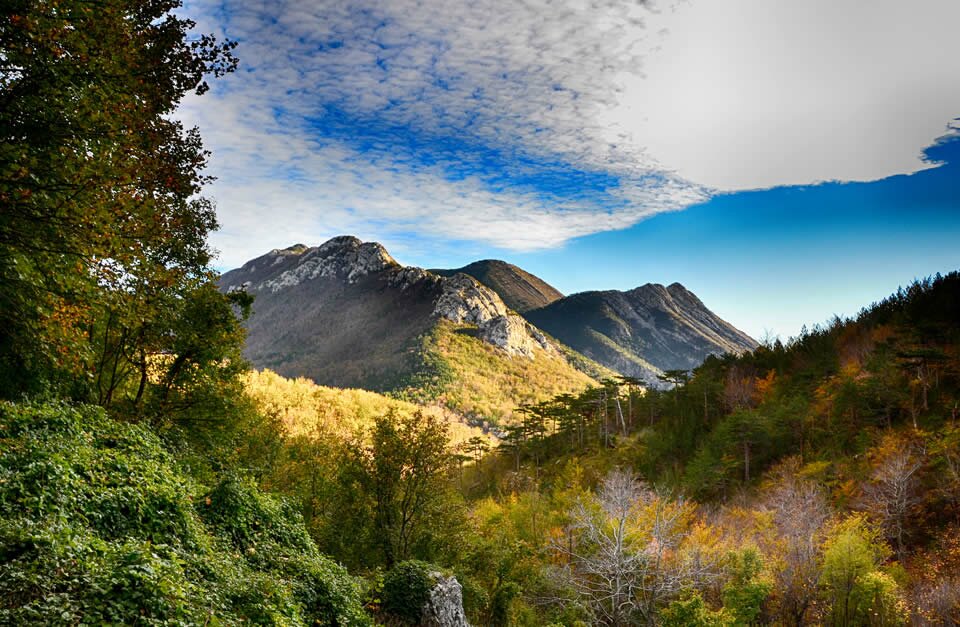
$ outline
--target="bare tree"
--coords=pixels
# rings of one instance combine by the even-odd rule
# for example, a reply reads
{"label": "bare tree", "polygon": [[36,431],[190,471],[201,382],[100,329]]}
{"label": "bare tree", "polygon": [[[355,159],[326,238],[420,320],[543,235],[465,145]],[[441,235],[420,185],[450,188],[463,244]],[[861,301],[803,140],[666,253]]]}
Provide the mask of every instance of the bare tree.
{"label": "bare tree", "polygon": [[743,408],[753,407],[756,393],[756,380],[752,370],[735,365],[728,369],[722,393],[725,406],[731,411]]}
{"label": "bare tree", "polygon": [[680,559],[677,550],[686,532],[685,520],[688,509],[682,500],[672,500],[655,492],[637,480],[632,473],[617,470],[608,474],[595,501],[579,503],[572,513],[571,531],[577,542],[567,545],[555,544],[554,548],[568,559],[568,572],[571,582],[600,624],[616,626],[655,622],[656,612],[663,602],[677,595],[683,586],[704,578],[712,565],[698,555],[693,559]]}
{"label": "bare tree", "polygon": [[773,486],[766,496],[764,506],[772,515],[780,537],[782,557],[781,566],[775,573],[776,589],[780,591],[780,605],[781,619],[784,623],[797,626],[808,624],[807,614],[818,595],[819,559],[819,548],[823,529],[831,514],[827,499],[822,490],[816,483],[798,476],[799,460],[793,459],[784,463],[776,474]]}
{"label": "bare tree", "polygon": [[864,487],[861,503],[865,510],[879,521],[887,537],[895,542],[898,558],[903,561],[910,513],[913,507],[920,501],[918,471],[922,468],[924,452],[911,447],[905,447],[895,451],[885,457],[873,472],[870,482]]}
{"label": "bare tree", "polygon": [[960,578],[955,578],[924,582],[915,587],[912,596],[912,603],[918,610],[915,616],[916,624],[931,625],[960,625]]}

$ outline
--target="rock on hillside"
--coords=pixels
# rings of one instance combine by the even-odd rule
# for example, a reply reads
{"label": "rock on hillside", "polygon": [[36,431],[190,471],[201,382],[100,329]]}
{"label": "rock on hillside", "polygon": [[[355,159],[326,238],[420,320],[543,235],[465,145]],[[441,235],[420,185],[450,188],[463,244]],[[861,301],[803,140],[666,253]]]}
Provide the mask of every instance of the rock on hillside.
{"label": "rock on hillside", "polygon": [[422,610],[420,627],[470,627],[465,615],[462,599],[462,587],[454,576],[447,577],[438,572],[433,572],[431,576],[435,582],[434,586],[430,591],[429,597]]}
{"label": "rock on hillside", "polygon": [[654,383],[659,372],[670,369],[690,369],[697,366],[710,354],[737,353],[755,348],[757,342],[709,310],[697,296],[677,282],[666,287],[659,284],[647,284],[626,292],[614,291],[586,292],[572,295],[525,314],[528,320],[560,341],[613,370]]}
{"label": "rock on hillside", "polygon": [[434,273],[443,276],[452,276],[459,273],[471,276],[497,293],[508,307],[519,313],[542,307],[562,298],[563,294],[538,277],[527,272],[518,267],[500,260],[484,260],[472,263],[462,268],[451,270],[430,270]]}

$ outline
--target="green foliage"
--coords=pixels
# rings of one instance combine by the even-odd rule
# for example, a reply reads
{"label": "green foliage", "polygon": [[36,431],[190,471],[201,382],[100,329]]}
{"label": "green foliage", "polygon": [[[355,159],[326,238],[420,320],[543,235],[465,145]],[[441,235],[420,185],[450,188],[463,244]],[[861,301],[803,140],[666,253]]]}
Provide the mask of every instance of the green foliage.
{"label": "green foliage", "polygon": [[214,206],[198,195],[208,178],[201,174],[208,158],[196,129],[186,129],[169,115],[187,93],[206,91],[205,76],[219,76],[234,69],[233,44],[190,33],[195,23],[178,15],[179,0],[106,0],[93,4],[47,0],[13,0],[0,17],[0,56],[5,62],[0,91],[0,277],[5,288],[0,295],[0,399],[47,392],[104,405],[126,415],[210,420],[210,404],[224,406],[231,395],[213,393],[243,367],[239,352],[243,335],[233,311],[249,309],[249,298],[241,294],[225,296],[216,291],[206,235],[216,227]]}
{"label": "green foliage", "polygon": [[889,549],[883,542],[880,532],[871,526],[860,515],[852,515],[837,525],[825,544],[821,580],[824,591],[831,605],[831,624],[844,627],[855,625],[892,625],[905,623],[904,609],[899,601],[897,585],[891,577],[879,571],[880,562],[890,554]]}
{"label": "green foliage", "polygon": [[[436,416],[419,412],[408,415],[391,414],[374,419],[373,428],[350,444],[342,460],[338,480],[336,520],[332,520],[324,535],[325,545],[332,547],[332,552],[350,563],[391,565],[413,558],[434,560],[446,551],[456,551],[452,543],[462,523],[462,513],[457,496],[453,490],[452,473],[454,465],[446,423]],[[343,537],[344,524],[353,531],[350,537]]]}
{"label": "green foliage", "polygon": [[685,598],[676,600],[672,602],[660,612],[660,626],[665,627],[729,627],[740,624],[724,609],[718,610],[712,610],[707,606],[699,593],[694,592]]}
{"label": "green foliage", "polygon": [[412,625],[419,624],[423,608],[429,599],[431,591],[435,583],[432,574],[440,569],[425,562],[414,560],[407,560],[396,564],[387,573],[384,578],[383,587],[382,607],[388,613]]}
{"label": "green foliage", "polygon": [[12,404],[3,402],[0,411],[0,623],[41,624],[237,624],[245,621],[337,625],[367,624],[357,583],[340,567],[318,553],[296,513],[287,506],[237,479],[227,479],[195,504],[190,495],[199,493],[190,479],[182,475],[159,439],[144,427],[116,422],[90,406]]}
{"label": "green foliage", "polygon": [[723,590],[723,606],[737,625],[749,625],[758,624],[764,602],[770,594],[773,587],[771,583],[762,578],[762,558],[758,550],[751,548],[731,555],[731,570],[732,577]]}

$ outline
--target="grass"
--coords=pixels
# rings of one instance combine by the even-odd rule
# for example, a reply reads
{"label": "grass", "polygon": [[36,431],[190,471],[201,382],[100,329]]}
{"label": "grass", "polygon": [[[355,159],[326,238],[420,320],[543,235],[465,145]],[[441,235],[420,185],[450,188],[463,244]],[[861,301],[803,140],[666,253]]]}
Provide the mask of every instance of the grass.
{"label": "grass", "polygon": [[430,367],[407,385],[399,394],[400,398],[421,402],[433,402],[474,419],[488,421],[495,424],[511,422],[518,405],[547,400],[559,394],[579,392],[596,383],[594,379],[577,369],[564,353],[550,353],[538,350],[534,358],[508,356],[502,351],[474,337],[475,328],[442,320],[432,331],[424,336],[421,351],[424,360]]}

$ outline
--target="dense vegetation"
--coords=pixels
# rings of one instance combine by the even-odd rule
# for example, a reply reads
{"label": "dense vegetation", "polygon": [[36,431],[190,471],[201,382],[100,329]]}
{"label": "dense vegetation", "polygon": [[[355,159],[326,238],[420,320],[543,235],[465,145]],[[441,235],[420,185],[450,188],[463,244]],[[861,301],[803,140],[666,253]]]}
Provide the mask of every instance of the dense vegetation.
{"label": "dense vegetation", "polygon": [[472,419],[490,421],[495,424],[512,422],[517,407],[523,404],[541,402],[561,393],[580,392],[595,382],[589,374],[610,373],[606,369],[571,351],[567,354],[549,354],[542,352],[534,358],[512,359],[493,346],[475,340],[476,328],[440,320],[432,330],[421,338],[422,344],[419,351],[424,367],[406,381],[396,396],[418,402],[438,403]]}
{"label": "dense vegetation", "polygon": [[[592,616],[612,625],[657,619],[667,624],[824,623],[843,625],[917,623],[954,625],[960,616],[960,544],[960,425],[957,421],[960,399],[960,273],[915,283],[857,316],[808,331],[785,345],[778,341],[741,356],[711,358],[693,372],[673,371],[663,374],[673,389],[639,391],[624,381],[526,408],[526,419],[509,433],[500,450],[510,453],[474,475],[476,495],[493,490],[491,505],[500,515],[528,517],[515,528],[519,535],[538,523],[542,532],[534,544],[547,568],[559,555]],[[585,488],[601,485],[587,501],[599,510],[571,509],[569,494],[578,484]],[[601,599],[619,598],[630,615],[611,616]],[[650,550],[668,545],[658,569],[651,570]],[[626,590],[610,585],[613,574],[633,582]],[[625,480],[620,469],[634,469],[646,481]],[[749,621],[736,605],[752,598]],[[585,540],[601,549],[596,553],[575,548]],[[517,492],[509,500],[496,496],[509,490]],[[572,544],[556,546],[557,536]]]}
{"label": "dense vegetation", "polygon": [[92,624],[140,622],[154,624],[237,624],[249,621],[335,625],[365,623],[360,586],[343,568],[319,554],[297,511],[238,477],[224,476],[216,485],[205,487],[186,479],[173,457],[149,429],[109,419],[100,408],[45,404],[4,404],[0,405],[0,439],[3,443],[0,473],[0,622],[7,624]]}
{"label": "dense vegetation", "polygon": [[[467,616],[478,625],[958,624],[960,618],[960,274],[918,282],[857,316],[742,355],[711,358],[693,371],[664,371],[668,391],[645,390],[631,379],[614,379],[575,395],[550,360],[534,360],[536,371],[518,370],[448,326],[427,338],[460,358],[438,365],[436,379],[409,390],[479,414],[513,416],[498,447],[476,430],[463,430],[443,412],[356,391],[336,391],[249,370],[240,353],[250,297],[216,290],[206,239],[215,222],[211,203],[199,197],[206,155],[197,134],[168,117],[185,94],[205,91],[204,77],[233,69],[232,44],[187,35],[194,25],[174,12],[176,0],[102,0],[98,3],[16,0],[0,18],[0,173],[0,622],[16,624],[410,624],[435,572],[453,573],[461,583]],[[521,378],[532,371],[544,382],[537,395],[521,395]]]}

